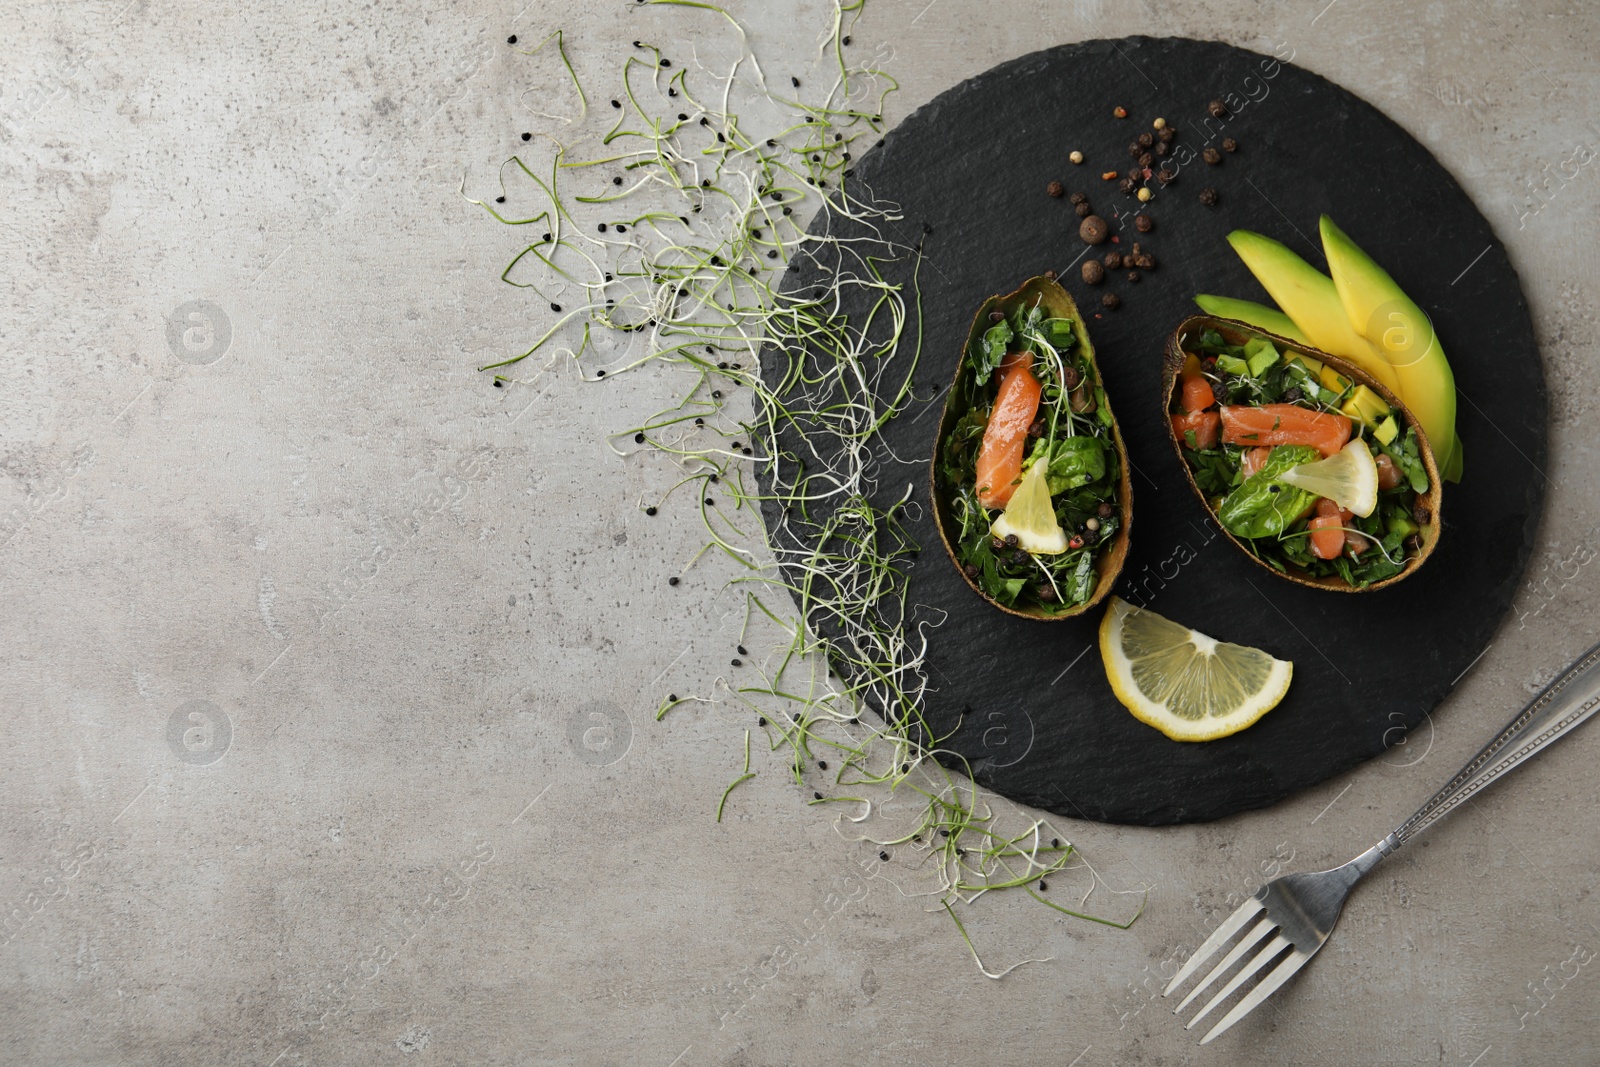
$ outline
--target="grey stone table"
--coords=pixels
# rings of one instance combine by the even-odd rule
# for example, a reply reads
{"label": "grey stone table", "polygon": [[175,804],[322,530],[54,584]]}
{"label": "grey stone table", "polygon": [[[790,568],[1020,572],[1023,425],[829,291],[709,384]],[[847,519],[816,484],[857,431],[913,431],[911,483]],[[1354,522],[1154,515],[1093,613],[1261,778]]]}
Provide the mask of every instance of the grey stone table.
{"label": "grey stone table", "polygon": [[[1593,636],[1600,582],[1593,369],[1600,342],[1597,182],[1593,158],[1600,12],[1576,2],[1135,4],[874,0],[853,32],[901,81],[888,121],[1001,60],[1053,43],[1139,33],[1216,38],[1284,55],[1355,90],[1408,128],[1464,183],[1507,246],[1530,298],[1552,396],[1547,506],[1539,545],[1514,614],[1444,708],[1380,759],[1269,810],[1205,825],[1147,831],[1075,822],[1065,826],[1109,887],[1152,886],[1147,913],[1127,932],[1054,916],[1026,898],[985,900],[965,921],[991,966],[1048,956],[995,982],[980,974],[948,921],[773,772],[742,785],[720,824],[711,813],[738,768],[739,726],[712,713],[653,721],[663,690],[698,686],[724,669],[737,625],[717,591],[733,571],[710,557],[674,590],[661,579],[698,549],[702,532],[686,511],[645,519],[635,505],[673,478],[667,464],[608,452],[603,435],[652,410],[668,382],[645,375],[596,390],[559,363],[518,389],[494,390],[474,370],[547,325],[549,313],[495,279],[517,242],[461,197],[461,182],[481,193],[531,122],[541,69],[504,45],[563,27],[580,75],[604,85],[637,36],[688,53],[707,23],[625,2],[252,8],[107,2],[7,5],[0,118],[6,293],[0,309],[0,630],[7,652],[0,678],[0,1062],[24,1064],[669,1064],[1596,1063],[1600,981],[1598,735],[1579,734],[1385,867],[1357,896],[1330,950],[1267,1010],[1202,1052],[1154,998],[1162,977],[1263,874],[1339,862],[1390,828]],[[736,5],[759,51],[825,30],[831,9],[813,0]]]}

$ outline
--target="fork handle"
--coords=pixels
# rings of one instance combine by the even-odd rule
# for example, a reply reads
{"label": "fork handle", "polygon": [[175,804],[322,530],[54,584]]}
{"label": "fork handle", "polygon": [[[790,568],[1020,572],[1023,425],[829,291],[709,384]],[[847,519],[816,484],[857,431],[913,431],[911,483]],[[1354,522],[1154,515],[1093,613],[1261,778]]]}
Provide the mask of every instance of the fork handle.
{"label": "fork handle", "polygon": [[1600,645],[1594,646],[1554,680],[1444,786],[1417,811],[1373,850],[1385,856],[1501,777],[1566,734],[1600,710]]}

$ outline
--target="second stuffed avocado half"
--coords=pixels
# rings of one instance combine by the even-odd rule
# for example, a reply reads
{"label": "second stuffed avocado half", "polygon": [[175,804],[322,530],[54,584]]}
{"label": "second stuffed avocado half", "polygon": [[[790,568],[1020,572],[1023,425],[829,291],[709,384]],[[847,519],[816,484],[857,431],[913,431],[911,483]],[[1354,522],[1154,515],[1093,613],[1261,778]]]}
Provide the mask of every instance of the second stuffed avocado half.
{"label": "second stuffed avocado half", "polygon": [[1099,372],[1086,323],[1070,295],[1049,276],[1031,278],[1013,293],[989,298],[978,308],[961,353],[936,436],[932,466],[933,498],[940,534],[952,561],[972,589],[1003,612],[1045,621],[1080,615],[1109,594],[1128,550],[1132,500],[1126,451]]}

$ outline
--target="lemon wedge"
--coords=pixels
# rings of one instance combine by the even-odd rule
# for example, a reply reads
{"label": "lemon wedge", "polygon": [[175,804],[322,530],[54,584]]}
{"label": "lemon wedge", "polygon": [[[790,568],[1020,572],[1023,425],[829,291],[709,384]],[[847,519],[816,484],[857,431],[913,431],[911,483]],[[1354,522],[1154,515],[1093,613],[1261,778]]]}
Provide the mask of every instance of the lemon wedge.
{"label": "lemon wedge", "polygon": [[1002,539],[1014,534],[1018,539],[1018,547],[1035,554],[1060,554],[1068,549],[1068,540],[1058,523],[1051,502],[1046,476],[1048,463],[1035,461],[1024,475],[1003,512],[990,528],[992,536]]}
{"label": "lemon wedge", "polygon": [[1291,468],[1280,476],[1281,482],[1329,499],[1360,517],[1369,517],[1376,508],[1379,488],[1377,471],[1374,458],[1363,440],[1356,438],[1347,443],[1341,451],[1325,459]]}
{"label": "lemon wedge", "polygon": [[1099,631],[1099,645],[1108,680],[1116,696],[1135,717],[1177,741],[1207,741],[1231,735],[1255,723],[1282,700],[1291,682],[1293,665],[1254,648],[1222,642],[1112,596]]}

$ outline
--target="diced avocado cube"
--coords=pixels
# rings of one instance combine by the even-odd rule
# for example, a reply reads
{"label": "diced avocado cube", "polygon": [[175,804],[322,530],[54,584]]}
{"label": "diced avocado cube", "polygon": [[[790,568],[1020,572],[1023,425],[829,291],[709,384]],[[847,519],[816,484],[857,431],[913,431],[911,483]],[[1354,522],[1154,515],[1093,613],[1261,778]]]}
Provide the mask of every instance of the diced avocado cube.
{"label": "diced avocado cube", "polygon": [[1253,338],[1244,345],[1245,356],[1251,377],[1258,377],[1278,361],[1279,354],[1275,346],[1269,341],[1263,338]]}
{"label": "diced avocado cube", "polygon": [[1401,538],[1406,538],[1420,531],[1420,527],[1408,517],[1397,510],[1389,516],[1388,530],[1392,533],[1398,533]]}
{"label": "diced avocado cube", "polygon": [[1357,384],[1350,398],[1340,409],[1344,414],[1369,426],[1376,428],[1380,420],[1389,414],[1391,410],[1388,404],[1374,391],[1365,385]]}
{"label": "diced avocado cube", "polygon": [[1392,413],[1382,418],[1377,424],[1374,430],[1374,437],[1383,445],[1391,445],[1398,436],[1399,431],[1397,422]]}
{"label": "diced avocado cube", "polygon": [[1218,369],[1230,374],[1241,375],[1249,373],[1249,366],[1245,360],[1226,354],[1222,354],[1216,357],[1216,364]]}

